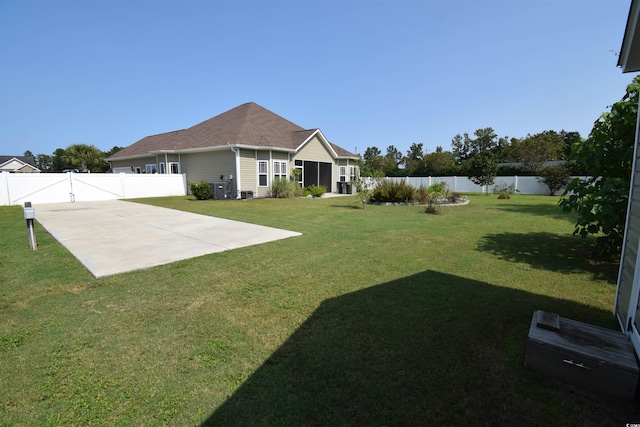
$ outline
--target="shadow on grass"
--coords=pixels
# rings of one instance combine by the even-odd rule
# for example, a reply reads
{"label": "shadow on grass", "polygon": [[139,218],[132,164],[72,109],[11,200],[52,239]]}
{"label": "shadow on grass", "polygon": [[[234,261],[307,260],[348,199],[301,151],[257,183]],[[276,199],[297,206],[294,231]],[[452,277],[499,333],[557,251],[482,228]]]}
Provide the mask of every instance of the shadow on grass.
{"label": "shadow on grass", "polygon": [[419,274],[326,300],[289,339],[204,422],[203,426],[226,425],[494,425],[582,425],[586,417],[607,426],[613,417],[608,409],[587,395],[573,390],[569,399],[558,391],[560,387],[529,372],[523,366],[523,352],[531,316],[536,309],[551,310],[567,317],[611,327],[616,326],[610,314],[571,302],[504,288],[439,272],[426,271]]}
{"label": "shadow on grass", "polygon": [[333,208],[353,209],[358,210],[363,210],[362,205],[360,204],[345,204],[343,205],[333,204],[329,206]]}
{"label": "shadow on grass", "polygon": [[591,260],[591,249],[589,240],[573,235],[561,235],[543,232],[537,233],[510,233],[488,234],[481,239],[477,249],[483,252],[490,252],[507,261],[527,264],[534,268],[566,273],[582,271],[590,272],[596,278],[615,284],[618,265],[611,262],[596,262]]}
{"label": "shadow on grass", "polygon": [[560,220],[566,221],[571,224],[575,224],[576,220],[575,214],[564,213],[561,207],[557,204],[550,205],[550,204],[533,203],[529,204],[518,204],[505,202],[507,203],[496,204],[496,209],[522,214],[527,214],[537,216],[544,216]]}

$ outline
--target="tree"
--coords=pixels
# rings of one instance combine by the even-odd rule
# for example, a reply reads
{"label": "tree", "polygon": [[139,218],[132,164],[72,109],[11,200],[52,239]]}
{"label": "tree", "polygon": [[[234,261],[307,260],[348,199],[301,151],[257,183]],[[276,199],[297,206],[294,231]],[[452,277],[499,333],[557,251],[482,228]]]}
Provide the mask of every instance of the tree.
{"label": "tree", "polygon": [[53,153],[51,160],[51,165],[50,172],[61,172],[67,169],[72,169],[73,165],[68,162],[65,149],[57,148]]}
{"label": "tree", "polygon": [[455,135],[452,139],[451,145],[452,147],[452,152],[457,163],[461,163],[462,161],[466,160],[469,154],[469,148],[468,144],[470,139],[467,133],[465,133],[464,137],[459,134]]}
{"label": "tree", "polygon": [[38,154],[35,159],[36,165],[40,171],[45,172],[50,172],[52,168],[53,164],[53,159],[51,156],[44,154]]}
{"label": "tree", "polygon": [[582,142],[582,138],[579,132],[574,131],[570,132],[564,131],[566,130],[561,130],[559,134],[563,141],[563,158],[565,159],[570,157],[571,153],[571,147],[576,143]]}
{"label": "tree", "polygon": [[497,162],[493,153],[488,151],[475,155],[470,161],[469,178],[475,183],[482,186],[486,186],[486,192],[488,195],[488,186],[493,184],[498,171],[498,167]]}
{"label": "tree", "polygon": [[368,147],[363,155],[361,173],[364,176],[368,176],[377,177],[384,176],[383,170],[383,164],[384,160],[381,154],[381,150],[374,146],[375,147]]}
{"label": "tree", "polygon": [[444,151],[440,145],[436,150],[436,151],[425,155],[423,160],[425,173],[429,175],[435,175],[433,176],[443,175],[447,170],[451,170],[455,165],[455,159],[453,154],[448,151]]}
{"label": "tree", "polygon": [[550,166],[544,167],[539,170],[539,181],[545,184],[549,188],[550,196],[552,196],[569,182],[570,178],[570,171],[563,165],[556,165],[554,166]]}
{"label": "tree", "polygon": [[393,145],[391,145],[387,147],[386,157],[393,159],[396,163],[396,165],[400,164],[403,158],[403,157],[402,153]]}
{"label": "tree", "polygon": [[395,146],[391,145],[387,147],[387,152],[383,159],[383,163],[382,168],[385,176],[393,176],[398,175],[400,171],[399,166],[402,161],[403,157],[401,152],[395,148]]}
{"label": "tree", "polygon": [[411,175],[413,170],[414,171],[420,167],[424,156],[422,143],[413,143],[408,150],[407,154],[404,158],[405,169],[406,169],[408,174]]}
{"label": "tree", "polygon": [[507,138],[498,139],[497,135],[491,127],[477,129],[474,133],[475,139],[470,138],[466,132],[463,137],[458,134],[453,138],[452,142],[453,154],[458,161],[464,163],[468,163],[468,177],[475,183],[479,185],[486,186],[493,184],[498,168],[496,156],[496,151],[500,146],[500,142],[504,145]]}
{"label": "tree", "polygon": [[66,161],[75,167],[81,167],[83,172],[88,172],[92,169],[102,167],[104,163],[104,153],[93,145],[83,144],[72,144],[65,151],[64,158]]}
{"label": "tree", "polygon": [[561,135],[554,131],[549,130],[533,135],[528,135],[524,138],[517,140],[512,140],[511,149],[511,156],[517,161],[523,163],[523,167],[533,171],[537,171],[543,166],[544,162],[551,160],[558,160],[562,157],[564,146],[564,141]]}
{"label": "tree", "polygon": [[578,167],[584,169],[590,177],[584,180],[574,179],[569,182],[560,204],[564,212],[576,211],[578,215],[574,233],[585,237],[592,234],[599,234],[597,248],[600,255],[619,256],[623,240],[633,156],[640,84],[640,76],[637,76],[626,89],[626,93],[622,99],[612,105],[610,111],[603,113],[595,123],[590,135],[586,140],[574,144],[570,158]]}
{"label": "tree", "polygon": [[30,150],[26,150],[23,155],[25,157],[35,157],[31,151]]}

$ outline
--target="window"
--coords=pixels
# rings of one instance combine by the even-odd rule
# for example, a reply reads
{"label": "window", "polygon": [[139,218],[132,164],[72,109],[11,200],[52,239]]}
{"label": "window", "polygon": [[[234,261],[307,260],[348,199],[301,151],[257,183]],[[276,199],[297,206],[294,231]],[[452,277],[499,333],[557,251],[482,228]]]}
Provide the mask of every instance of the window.
{"label": "window", "polygon": [[300,172],[297,172],[298,182],[302,187],[303,183],[303,161],[301,160],[295,160],[294,163],[294,169]]}
{"label": "window", "polygon": [[266,161],[260,160],[262,161],[258,161],[258,172],[259,186],[263,186],[263,187],[268,185],[267,175],[268,173],[268,161]]}
{"label": "window", "polygon": [[340,166],[339,169],[339,181],[341,182],[345,182],[346,180],[346,166]]}
{"label": "window", "polygon": [[160,171],[159,172],[160,174],[164,174],[166,173],[165,170],[165,164],[164,162],[160,162],[159,165],[160,168],[159,169]]}
{"label": "window", "polygon": [[356,177],[356,168],[353,166],[349,166],[349,170],[350,180],[351,182],[355,181]]}
{"label": "window", "polygon": [[146,164],[145,167],[145,173],[152,174],[152,173],[156,173],[156,164]]}
{"label": "window", "polygon": [[274,178],[287,179],[287,162],[283,161],[274,161]]}
{"label": "window", "polygon": [[175,162],[170,162],[169,165],[169,173],[172,174],[179,174],[180,172],[180,170],[179,163]]}

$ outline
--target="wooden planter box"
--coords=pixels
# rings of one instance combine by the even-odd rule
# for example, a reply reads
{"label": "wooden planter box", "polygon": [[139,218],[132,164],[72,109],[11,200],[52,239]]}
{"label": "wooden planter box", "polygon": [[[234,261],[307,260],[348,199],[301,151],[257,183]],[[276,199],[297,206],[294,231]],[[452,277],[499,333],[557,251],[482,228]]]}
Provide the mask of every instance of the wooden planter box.
{"label": "wooden planter box", "polygon": [[623,333],[561,318],[556,314],[536,311],[533,315],[525,351],[525,366],[539,374],[565,383],[630,400],[634,399],[639,376],[639,368],[632,345],[627,337]]}

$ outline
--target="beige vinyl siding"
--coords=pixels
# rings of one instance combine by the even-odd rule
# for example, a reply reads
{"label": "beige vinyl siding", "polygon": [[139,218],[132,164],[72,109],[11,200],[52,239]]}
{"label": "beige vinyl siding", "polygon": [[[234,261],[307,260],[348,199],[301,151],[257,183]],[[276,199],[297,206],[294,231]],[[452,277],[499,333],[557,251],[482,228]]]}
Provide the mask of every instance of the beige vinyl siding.
{"label": "beige vinyl siding", "polygon": [[146,164],[156,164],[157,168],[156,156],[152,156],[150,157],[140,158],[136,159],[122,160],[115,160],[110,162],[113,169],[118,168],[133,168],[134,172],[136,168],[140,168],[141,173],[145,173],[145,168]]}
{"label": "beige vinyl siding", "polygon": [[255,150],[240,150],[240,177],[241,181],[240,186],[240,191],[253,191],[256,196],[258,192],[257,185],[257,178],[255,154]]}
{"label": "beige vinyl siding", "polygon": [[196,182],[205,181],[210,183],[219,182],[221,175],[234,175],[234,184],[231,191],[235,191],[235,181],[236,177],[235,166],[235,153],[230,150],[222,150],[206,152],[183,154],[181,156],[181,173],[186,174],[187,182]]}
{"label": "beige vinyl siding", "polygon": [[309,141],[295,154],[294,159],[306,160],[311,161],[316,161],[328,163],[335,163],[334,159],[331,154],[327,147],[322,142],[318,136],[316,135]]}
{"label": "beige vinyl siding", "polygon": [[[274,170],[273,161],[287,161],[288,171],[291,171],[291,162],[289,162],[289,154],[285,152],[269,150],[255,150],[251,152],[253,156],[252,159],[251,172],[248,170],[250,166],[248,160],[242,168],[243,178],[242,176],[243,186],[242,190],[244,190],[244,184],[245,180],[244,175],[245,173],[249,174],[250,172],[253,178],[252,182],[254,186],[253,190],[256,197],[269,197],[271,193],[271,183],[273,179]],[[268,161],[268,169],[267,178],[268,186],[262,187],[258,185],[258,161]],[[249,151],[247,151],[247,159],[248,155]],[[248,172],[244,172],[246,168]]]}
{"label": "beige vinyl siding", "polygon": [[[633,176],[633,185],[631,191],[631,202],[629,218],[625,235],[625,242],[624,253],[622,258],[616,298],[616,313],[622,325],[625,329],[628,316],[633,314],[635,307],[631,299],[635,269],[640,267],[636,265],[638,246],[640,239],[640,171],[635,170]],[[636,169],[640,164],[639,159],[636,159]]]}

